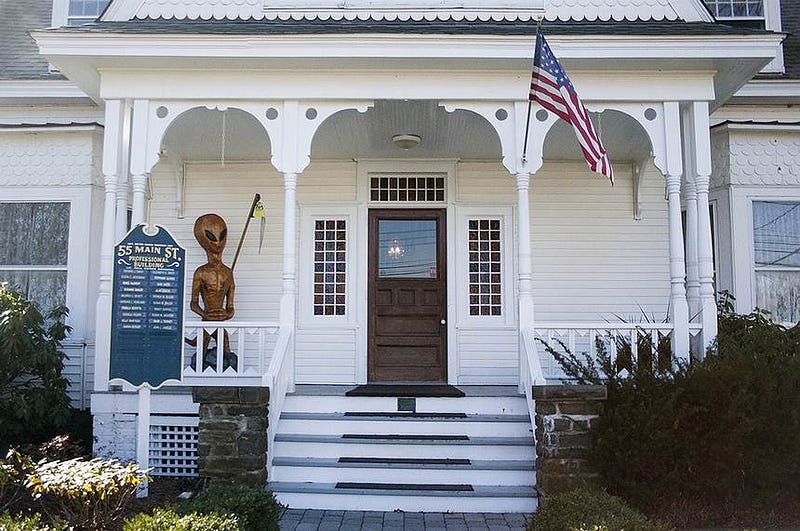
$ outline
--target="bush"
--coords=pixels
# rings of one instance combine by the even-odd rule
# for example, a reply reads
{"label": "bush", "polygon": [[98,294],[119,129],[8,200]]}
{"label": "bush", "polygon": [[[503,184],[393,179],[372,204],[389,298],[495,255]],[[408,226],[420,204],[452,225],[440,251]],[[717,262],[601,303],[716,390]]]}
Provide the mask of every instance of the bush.
{"label": "bush", "polygon": [[30,505],[31,498],[26,487],[26,479],[30,473],[34,471],[34,464],[28,456],[24,455],[11,448],[4,459],[0,460],[0,512],[9,509],[20,510]]}
{"label": "bush", "polygon": [[8,513],[4,513],[0,515],[0,530],[7,531],[67,531],[67,526],[62,523],[58,522],[47,524],[42,522],[41,515],[37,514],[27,515],[20,514],[12,515]]}
{"label": "bush", "polygon": [[[566,367],[589,380],[600,374],[607,387],[608,399],[594,433],[593,460],[610,490],[651,514],[660,507],[707,507],[713,522],[706,520],[706,525],[730,525],[738,520],[726,520],[728,508],[779,507],[800,506],[800,483],[795,480],[800,474],[800,369],[800,328],[786,329],[771,322],[764,311],[756,311],[748,315],[735,315],[724,299],[719,316],[719,335],[716,344],[703,361],[671,369],[633,363],[629,372],[623,371],[602,351],[598,366]],[[589,365],[573,355],[571,365]],[[754,525],[749,513],[746,518]]]}
{"label": "bush", "polygon": [[53,519],[62,519],[69,524],[79,528],[98,529],[109,529],[116,522],[120,521],[126,504],[133,498],[139,485],[148,477],[136,464],[123,465],[114,460],[107,461],[96,459],[88,461],[79,458],[66,461],[39,462],[34,471],[28,475],[26,482],[41,510]]}
{"label": "bush", "polygon": [[595,488],[583,487],[572,491],[555,495],[536,511],[528,522],[527,531],[657,531],[669,529],[661,525],[648,521],[646,517],[626,504],[622,499],[612,496],[601,490]]}
{"label": "bush", "polygon": [[172,510],[158,509],[152,515],[140,514],[125,522],[124,531],[237,531],[241,529],[237,517],[233,515],[213,513],[202,514],[192,513],[181,515]]}
{"label": "bush", "polygon": [[57,430],[67,425],[71,409],[66,390],[69,382],[62,376],[64,353],[60,350],[61,343],[70,329],[63,321],[69,311],[64,307],[58,307],[43,316],[35,304],[26,300],[17,292],[0,285],[0,377],[0,451],[14,444],[49,438]]}
{"label": "bush", "polygon": [[259,489],[243,487],[213,487],[182,503],[176,507],[176,511],[181,514],[200,513],[214,513],[233,514],[238,517],[242,530],[247,531],[270,531],[279,529],[278,522],[284,508],[276,499],[274,495],[270,492]]}

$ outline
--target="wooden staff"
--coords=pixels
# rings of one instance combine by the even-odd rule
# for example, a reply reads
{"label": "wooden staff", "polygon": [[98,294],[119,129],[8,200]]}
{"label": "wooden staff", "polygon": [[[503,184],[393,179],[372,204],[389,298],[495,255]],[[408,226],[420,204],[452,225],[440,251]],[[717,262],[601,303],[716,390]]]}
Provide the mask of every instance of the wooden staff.
{"label": "wooden staff", "polygon": [[237,247],[232,263],[231,270],[235,268],[238,258],[240,254],[245,237],[257,203],[260,201],[260,194],[256,193],[252,203],[245,223],[244,228]]}

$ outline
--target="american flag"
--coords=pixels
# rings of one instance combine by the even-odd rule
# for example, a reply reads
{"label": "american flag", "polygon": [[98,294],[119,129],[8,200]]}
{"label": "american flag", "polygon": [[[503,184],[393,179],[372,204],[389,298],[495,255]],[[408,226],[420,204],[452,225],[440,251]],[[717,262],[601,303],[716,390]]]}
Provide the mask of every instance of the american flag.
{"label": "american flag", "polygon": [[586,160],[592,170],[608,177],[613,185],[614,181],[613,170],[604,147],[595,129],[586,109],[581,102],[572,84],[541,33],[537,31],[537,37],[530,90],[529,100],[538,102],[541,106],[555,114],[572,125]]}

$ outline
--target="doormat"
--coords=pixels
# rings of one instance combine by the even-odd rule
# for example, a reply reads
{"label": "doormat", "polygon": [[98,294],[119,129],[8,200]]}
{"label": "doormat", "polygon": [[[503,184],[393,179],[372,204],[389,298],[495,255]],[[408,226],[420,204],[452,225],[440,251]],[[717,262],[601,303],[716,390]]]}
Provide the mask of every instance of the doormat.
{"label": "doormat", "polygon": [[354,388],[346,392],[346,396],[353,397],[454,397],[459,398],[465,396],[464,392],[451,385],[443,384],[366,384]]}

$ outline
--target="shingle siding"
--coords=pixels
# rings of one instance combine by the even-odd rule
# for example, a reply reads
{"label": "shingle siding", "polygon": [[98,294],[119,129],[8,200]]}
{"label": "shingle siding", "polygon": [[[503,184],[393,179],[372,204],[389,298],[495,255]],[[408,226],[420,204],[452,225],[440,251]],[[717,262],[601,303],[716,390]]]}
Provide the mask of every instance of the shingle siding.
{"label": "shingle siding", "polygon": [[800,3],[796,0],[783,0],[781,3],[782,19],[782,30],[790,35],[784,42],[784,51],[786,75],[791,78],[800,79]]}
{"label": "shingle siding", "polygon": [[39,55],[37,47],[28,33],[32,30],[51,27],[53,0],[0,0],[0,33],[2,44],[0,48],[0,80],[51,79],[61,79],[62,76],[50,73],[48,62]]}

